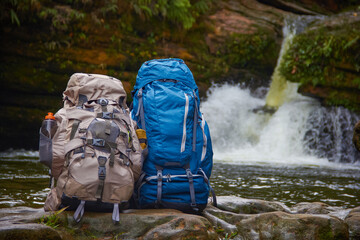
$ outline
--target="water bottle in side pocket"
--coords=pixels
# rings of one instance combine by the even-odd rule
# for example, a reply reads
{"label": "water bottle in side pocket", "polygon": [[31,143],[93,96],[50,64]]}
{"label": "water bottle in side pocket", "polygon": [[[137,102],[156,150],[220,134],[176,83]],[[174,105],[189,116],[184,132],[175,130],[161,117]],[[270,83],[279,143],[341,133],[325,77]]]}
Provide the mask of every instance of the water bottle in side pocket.
{"label": "water bottle in side pocket", "polygon": [[51,170],[52,160],[52,139],[56,132],[57,128],[57,123],[54,116],[53,117],[53,113],[49,112],[47,116],[45,116],[45,120],[43,120],[41,128],[40,127],[39,152],[40,162],[45,165],[49,167]]}

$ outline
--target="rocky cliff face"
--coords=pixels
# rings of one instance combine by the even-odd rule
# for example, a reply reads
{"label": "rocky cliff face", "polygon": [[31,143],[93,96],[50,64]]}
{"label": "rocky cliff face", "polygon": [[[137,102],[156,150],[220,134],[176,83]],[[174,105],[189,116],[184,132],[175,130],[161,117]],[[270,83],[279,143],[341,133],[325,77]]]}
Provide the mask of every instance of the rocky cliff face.
{"label": "rocky cliff face", "polygon": [[[111,75],[121,80],[129,94],[135,81],[137,71],[143,62],[152,58],[175,57],[184,59],[193,72],[202,97],[211,83],[226,80],[236,82],[242,81],[250,87],[267,86],[277,59],[282,39],[283,18],[289,15],[325,13],[330,14],[355,4],[350,1],[297,1],[267,0],[193,1],[203,8],[192,9],[195,13],[193,22],[189,16],[179,23],[169,21],[171,14],[166,18],[160,14],[160,9],[154,9],[151,16],[146,15],[145,6],[139,8],[134,1],[113,1],[107,5],[102,1],[67,1],[47,2],[39,0],[22,2],[4,1],[0,4],[2,15],[1,19],[0,60],[1,95],[0,118],[1,149],[23,147],[37,149],[37,137],[42,118],[49,111],[55,112],[62,106],[61,95],[71,74],[78,71]],[[303,86],[303,92],[310,92],[309,87]],[[311,93],[322,92],[318,90]]]}

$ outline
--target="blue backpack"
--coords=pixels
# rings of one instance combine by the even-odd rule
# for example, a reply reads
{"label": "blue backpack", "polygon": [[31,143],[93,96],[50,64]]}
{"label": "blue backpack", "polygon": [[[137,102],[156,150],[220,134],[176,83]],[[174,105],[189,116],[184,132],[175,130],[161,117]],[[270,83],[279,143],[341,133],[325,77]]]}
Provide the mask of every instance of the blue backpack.
{"label": "blue backpack", "polygon": [[[137,203],[140,208],[171,208],[190,213],[200,213],[206,206],[211,188],[209,182],[213,163],[212,159],[213,155],[209,128],[199,108],[200,100],[196,83],[190,70],[182,59],[156,59],[145,62],[141,67],[138,73],[133,92],[133,109],[130,116],[137,122],[138,127],[146,131],[147,141],[147,147],[143,165],[143,173],[137,184]],[[217,202],[214,197],[214,205]]]}

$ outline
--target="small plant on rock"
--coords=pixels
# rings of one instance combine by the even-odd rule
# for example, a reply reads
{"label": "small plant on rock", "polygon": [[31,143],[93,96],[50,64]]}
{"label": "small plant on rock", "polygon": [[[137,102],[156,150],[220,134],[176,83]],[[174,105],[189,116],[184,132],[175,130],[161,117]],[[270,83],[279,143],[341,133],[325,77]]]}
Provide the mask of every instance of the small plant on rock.
{"label": "small plant on rock", "polygon": [[39,219],[39,223],[50,227],[55,229],[56,228],[58,227],[60,223],[60,219],[59,214],[61,213],[69,207],[65,207],[57,211],[52,212],[50,215],[46,216],[44,215]]}

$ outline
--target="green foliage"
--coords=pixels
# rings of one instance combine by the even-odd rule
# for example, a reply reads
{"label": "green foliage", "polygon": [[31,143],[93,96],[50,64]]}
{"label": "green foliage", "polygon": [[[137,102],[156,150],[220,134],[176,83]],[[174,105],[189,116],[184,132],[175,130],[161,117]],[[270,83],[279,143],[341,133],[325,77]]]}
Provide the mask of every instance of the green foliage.
{"label": "green foliage", "polygon": [[[166,31],[187,30],[191,28],[199,17],[205,14],[209,11],[214,0],[108,0],[61,0],[57,1],[37,0],[5,0],[0,2],[1,24],[9,24],[13,27],[29,24],[35,24],[39,27],[50,30],[51,34],[55,41],[65,40],[72,44],[76,39],[72,37],[76,34],[76,30],[80,27],[86,29],[85,32],[95,28],[101,28],[107,30],[117,27],[122,31],[141,35],[145,32],[144,28],[148,29],[156,24],[163,26],[155,34],[160,35]],[[62,45],[57,44],[49,48],[55,48]],[[93,25],[84,27],[90,22],[94,23]]]}
{"label": "green foliage", "polygon": [[277,50],[275,46],[275,40],[270,38],[269,39],[269,34],[258,33],[253,35],[248,35],[234,34],[227,44],[225,49],[218,53],[221,55],[226,54],[227,61],[230,65],[241,68],[244,67],[258,66],[260,64],[266,64],[264,60],[273,58],[277,58],[275,51]]}
{"label": "green foliage", "polygon": [[51,227],[55,229],[55,228],[59,227],[61,221],[60,220],[59,214],[66,210],[69,207],[66,207],[54,212],[47,216],[43,216],[40,218],[38,223],[43,224],[47,226]]}
{"label": "green foliage", "polygon": [[103,17],[105,18],[107,15],[116,14],[118,10],[117,0],[109,0],[105,2],[107,3],[103,5],[100,9],[100,11]]}
{"label": "green foliage", "polygon": [[26,14],[32,10],[30,9],[36,9],[38,2],[37,0],[3,0],[1,1],[0,2],[0,20],[2,23],[10,20],[11,24],[16,24],[14,25],[20,26],[23,19],[26,18]]}
{"label": "green foliage", "polygon": [[77,21],[80,20],[84,19],[85,15],[85,14],[78,11],[67,6],[61,6],[53,8],[44,7],[39,13],[39,17],[45,20],[50,20],[53,30],[58,31],[67,31],[69,27],[72,24]]}
{"label": "green foliage", "polygon": [[[347,34],[335,34],[332,32],[327,30],[313,31],[306,34],[301,34],[294,37],[291,48],[284,56],[283,61],[280,66],[280,71],[288,80],[305,84],[310,83],[315,86],[328,84],[327,81],[327,77],[337,80],[332,84],[335,86],[340,86],[346,79],[345,73],[336,69],[343,68],[340,66],[347,66],[347,68],[352,68],[359,73],[360,67],[360,36],[359,38],[360,30],[355,28],[345,32]],[[354,77],[353,84],[355,86],[359,86]]]}
{"label": "green foliage", "polygon": [[238,232],[233,232],[230,234],[226,233],[224,239],[225,240],[234,239],[238,234]]}
{"label": "green foliage", "polygon": [[11,9],[10,12],[11,18],[11,22],[14,23],[16,22],[18,26],[20,26],[20,22],[17,16],[17,15],[13,9]]}
{"label": "green foliage", "polygon": [[337,106],[341,105],[353,110],[358,108],[359,101],[357,96],[360,89],[360,28],[356,22],[352,24],[344,24],[339,27],[328,28],[324,27],[316,30],[308,31],[294,37],[291,47],[284,55],[280,67],[280,72],[287,80],[300,83],[305,86],[319,86],[326,89],[326,95],[324,95],[324,102],[329,105],[333,105]]}
{"label": "green foliage", "polygon": [[230,233],[225,233],[225,230],[223,228],[219,227],[215,229],[215,232],[222,236],[222,238],[220,239],[227,240],[234,239],[238,234],[238,232],[233,232],[229,234]]}
{"label": "green foliage", "polygon": [[149,20],[153,17],[161,18],[166,20],[167,19],[171,22],[176,24],[180,24],[184,29],[190,29],[195,22],[196,18],[205,13],[209,10],[210,6],[212,0],[195,0],[191,2],[190,0],[161,0],[157,1],[153,0],[131,0],[131,5],[137,15],[138,15],[142,18]]}

